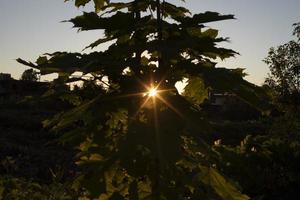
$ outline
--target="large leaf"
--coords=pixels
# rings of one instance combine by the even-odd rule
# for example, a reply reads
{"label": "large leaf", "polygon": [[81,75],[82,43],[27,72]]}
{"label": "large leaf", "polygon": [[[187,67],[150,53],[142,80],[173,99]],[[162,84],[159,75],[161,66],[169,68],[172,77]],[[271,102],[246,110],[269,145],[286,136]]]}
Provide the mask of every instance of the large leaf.
{"label": "large leaf", "polygon": [[114,30],[118,30],[122,27],[123,29],[127,29],[131,27],[134,23],[134,19],[130,13],[117,12],[116,14],[110,17],[99,17],[96,13],[92,12],[89,13],[85,12],[82,14],[84,15],[78,16],[70,20],[69,21],[73,23],[75,28],[80,28],[80,30],[88,30],[99,29]]}
{"label": "large leaf", "polygon": [[[95,4],[95,11],[97,12],[101,11],[104,6],[110,2],[109,0],[93,0],[94,6]],[[80,6],[84,6],[88,3],[92,1],[92,0],[75,0],[75,6],[80,7]],[[71,1],[69,0],[65,0],[65,2],[67,1]]]}
{"label": "large leaf", "polygon": [[79,7],[82,6],[83,6],[89,2],[91,0],[75,0],[75,6]]}
{"label": "large leaf", "polygon": [[225,200],[249,200],[250,198],[246,195],[242,194],[233,184],[226,180],[223,176],[218,173],[216,169],[209,167],[207,167],[201,166],[201,175],[199,175],[199,180],[203,182],[205,184],[211,186],[220,197]]}
{"label": "large leaf", "polygon": [[202,79],[198,77],[192,77],[190,78],[189,78],[187,86],[184,88],[184,92],[183,95],[189,99],[187,100],[189,100],[196,105],[200,105],[207,97],[208,99],[208,90],[205,85]]}
{"label": "large leaf", "polygon": [[212,22],[224,20],[234,19],[234,15],[220,15],[219,13],[215,12],[206,12],[204,13],[196,14],[191,17],[185,17],[177,18],[177,20],[181,22],[183,26],[197,26],[200,24]]}

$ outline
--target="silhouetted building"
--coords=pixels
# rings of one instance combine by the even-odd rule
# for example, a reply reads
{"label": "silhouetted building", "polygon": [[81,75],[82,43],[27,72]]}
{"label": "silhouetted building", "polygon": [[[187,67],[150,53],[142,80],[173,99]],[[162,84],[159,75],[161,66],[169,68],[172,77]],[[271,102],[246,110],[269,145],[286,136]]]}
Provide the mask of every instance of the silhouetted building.
{"label": "silhouetted building", "polygon": [[11,74],[5,73],[0,73],[0,80],[11,80],[12,79]]}
{"label": "silhouetted building", "polygon": [[251,120],[258,119],[261,115],[261,114],[256,108],[242,100],[238,96],[233,93],[224,92],[226,93],[210,91],[208,100],[202,105],[203,108],[208,114],[211,118],[221,120],[235,120],[233,121]]}
{"label": "silhouetted building", "polygon": [[228,100],[229,100],[235,97],[235,95],[234,94],[226,93],[217,93],[211,92],[209,95],[209,103],[214,106],[224,106]]}

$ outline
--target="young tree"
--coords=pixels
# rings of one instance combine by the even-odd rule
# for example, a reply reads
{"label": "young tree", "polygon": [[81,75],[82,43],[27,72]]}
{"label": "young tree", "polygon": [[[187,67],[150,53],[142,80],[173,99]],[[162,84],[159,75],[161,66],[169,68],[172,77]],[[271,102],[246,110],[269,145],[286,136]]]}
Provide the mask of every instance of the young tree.
{"label": "young tree", "polygon": [[[210,22],[233,19],[233,15],[223,15],[213,12],[208,12],[192,15],[188,9],[161,0],[140,0],[112,2],[108,0],[94,0],[95,12],[86,12],[70,20],[80,31],[97,30],[104,30],[104,36],[87,47],[91,49],[107,41],[112,43],[107,50],[88,53],[76,53],[58,52],[40,57],[33,63],[18,59],[23,64],[39,69],[42,74],[58,72],[60,82],[67,83],[75,80],[70,75],[76,71],[94,75],[94,82],[100,86],[87,98],[83,98],[75,91],[69,96],[70,100],[79,99],[75,108],[60,114],[45,123],[47,127],[62,134],[61,140],[77,148],[76,162],[80,168],[73,186],[81,196],[104,199],[250,199],[245,195],[241,194],[236,187],[216,170],[215,165],[217,156],[208,145],[210,127],[198,105],[209,88],[235,93],[243,99],[259,108],[263,108],[262,98],[264,94],[260,88],[243,80],[241,71],[215,67],[214,59],[219,58],[223,59],[235,55],[235,51],[217,47],[217,43],[228,40],[217,36],[219,31],[202,25]],[[188,96],[181,96],[175,88],[175,83],[188,78]],[[75,5],[79,7],[87,4],[91,0],[76,0]]]}

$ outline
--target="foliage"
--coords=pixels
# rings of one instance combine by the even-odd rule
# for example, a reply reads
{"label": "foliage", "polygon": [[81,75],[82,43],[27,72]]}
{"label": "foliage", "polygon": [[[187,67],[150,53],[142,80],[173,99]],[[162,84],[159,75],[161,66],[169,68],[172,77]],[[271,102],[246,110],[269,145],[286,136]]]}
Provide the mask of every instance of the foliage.
{"label": "foliage", "polygon": [[300,23],[294,23],[294,28],[293,35],[296,36],[296,40],[293,40],[276,48],[271,48],[268,56],[265,60],[269,65],[271,72],[270,76],[266,80],[267,85],[271,94],[274,96],[275,104],[280,111],[277,115],[273,120],[273,125],[270,131],[274,136],[282,138],[286,142],[300,142],[300,118],[299,114],[300,90],[300,75],[299,71],[300,67]]}
{"label": "foliage", "polygon": [[65,185],[58,183],[53,183],[49,185],[45,185],[45,184],[42,185],[36,182],[19,178],[9,177],[0,177],[0,199],[7,200],[14,199],[43,200],[68,200],[75,199],[75,198]]}
{"label": "foliage", "polygon": [[[89,53],[79,53],[57,52],[43,55],[34,63],[18,59],[20,63],[40,70],[41,74],[58,73],[60,77],[55,82],[61,85],[80,80],[84,82],[84,87],[70,92],[62,92],[63,98],[75,106],[44,122],[45,127],[61,135],[61,142],[73,146],[78,153],[75,158],[79,171],[72,187],[79,197],[106,199],[211,199],[241,200],[250,199],[247,195],[241,194],[239,187],[214,168],[218,155],[206,144],[211,128],[197,104],[203,101],[208,88],[234,93],[244,100],[261,110],[267,107],[264,101],[265,95],[261,88],[245,81],[240,69],[234,70],[215,67],[215,58],[223,59],[236,55],[234,51],[219,47],[217,44],[228,40],[218,36],[218,31],[203,25],[207,23],[222,20],[233,19],[233,15],[223,15],[213,12],[207,12],[193,15],[185,8],[163,1],[145,0],[125,2],[111,2],[107,0],[94,0],[95,12],[86,12],[70,20],[80,31],[97,30],[104,30],[104,36],[87,47],[91,49],[103,43],[111,41],[110,47],[104,51],[93,51]],[[189,80],[185,95],[179,95],[174,84],[186,78]],[[82,77],[75,78],[71,75],[76,71],[93,74],[93,80],[88,81]],[[146,91],[155,86],[159,94],[155,97],[149,97]],[[75,0],[76,7],[85,5],[92,0]]]}
{"label": "foliage", "polygon": [[[204,102],[204,100],[208,98],[208,90],[205,86],[202,79],[195,77],[197,78],[189,79],[188,82],[187,86],[184,89],[184,93],[183,95],[194,104],[197,105],[199,105]],[[197,88],[197,90],[194,89]]]}
{"label": "foliage", "polygon": [[32,81],[38,81],[39,79],[39,73],[33,69],[31,68],[26,70],[22,73],[21,78],[21,80]]}
{"label": "foliage", "polygon": [[299,140],[289,139],[288,137],[278,136],[274,136],[272,133],[265,136],[258,136],[254,137],[250,136],[246,137],[244,141],[241,142],[241,145],[235,147],[231,147],[222,145],[216,145],[215,148],[222,156],[222,161],[220,165],[220,168],[223,172],[239,182],[244,189],[246,193],[250,195],[252,199],[260,199],[264,200],[271,199],[277,200],[284,199],[289,199],[299,195],[300,178],[299,168],[300,158],[300,145]]}
{"label": "foliage", "polygon": [[213,127],[212,139],[211,143],[218,142],[218,141],[224,145],[233,146],[239,145],[242,140],[244,140],[245,137],[249,135],[253,136],[266,135],[272,126],[272,121],[269,119],[262,119],[254,121],[255,120],[249,121],[230,121],[225,119],[225,120],[215,122],[211,122]]}
{"label": "foliage", "polygon": [[266,83],[274,92],[275,97],[278,102],[282,104],[288,104],[296,106],[299,106],[300,98],[300,27],[299,23],[294,25],[294,30],[293,35],[297,36],[297,40],[293,40],[285,44],[281,45],[276,48],[271,48],[267,57],[264,61],[269,65],[270,72],[269,76],[266,80]]}
{"label": "foliage", "polygon": [[[73,151],[56,143],[57,137],[43,129],[42,125],[42,121],[71,106],[53,95],[46,95],[40,98],[40,93],[45,93],[50,85],[38,82],[34,83],[21,81],[15,81],[11,83],[15,85],[17,84],[25,87],[34,85],[36,87],[31,87],[31,93],[22,94],[18,93],[15,99],[13,90],[11,95],[6,97],[1,97],[0,108],[0,175],[0,199],[72,199],[67,197],[71,196],[70,187],[67,183],[67,180],[74,176],[74,165],[72,165],[72,159]],[[36,88],[40,88],[37,93]]]}

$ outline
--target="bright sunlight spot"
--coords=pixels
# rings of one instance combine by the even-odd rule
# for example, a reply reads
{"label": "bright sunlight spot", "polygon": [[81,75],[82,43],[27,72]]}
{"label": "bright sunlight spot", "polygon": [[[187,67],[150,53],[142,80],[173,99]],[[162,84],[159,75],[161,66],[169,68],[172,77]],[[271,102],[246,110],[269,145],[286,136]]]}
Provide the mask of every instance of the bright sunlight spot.
{"label": "bright sunlight spot", "polygon": [[158,93],[156,89],[155,88],[151,88],[148,93],[148,96],[151,97],[155,97],[157,94]]}

